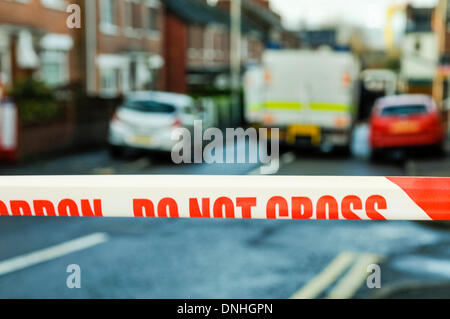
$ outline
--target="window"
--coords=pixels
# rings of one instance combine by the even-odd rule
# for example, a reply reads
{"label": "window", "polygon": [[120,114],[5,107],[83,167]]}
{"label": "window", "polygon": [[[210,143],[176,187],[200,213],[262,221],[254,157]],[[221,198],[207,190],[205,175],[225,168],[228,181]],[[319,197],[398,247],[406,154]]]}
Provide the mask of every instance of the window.
{"label": "window", "polygon": [[140,3],[133,3],[131,4],[132,8],[132,26],[134,29],[138,29],[141,28],[142,24],[142,14],[141,7]]}
{"label": "window", "polygon": [[168,104],[150,100],[136,100],[131,99],[127,100],[124,106],[125,108],[143,112],[150,113],[173,113],[177,110],[176,109],[173,105]]}
{"label": "window", "polygon": [[421,114],[426,114],[427,110],[426,106],[422,105],[403,105],[399,106],[394,106],[383,108],[382,112],[381,113],[382,116],[403,116]]}
{"label": "window", "polygon": [[11,75],[10,72],[10,56],[9,41],[9,37],[7,34],[3,33],[0,30],[0,83],[4,85],[5,84],[9,84]]}
{"label": "window", "polygon": [[9,54],[0,51],[0,84],[5,84],[9,83],[10,79],[9,60]]}
{"label": "window", "polygon": [[203,47],[203,32],[202,27],[195,25],[190,25],[189,28],[188,34],[189,46],[191,48],[198,49],[202,49]]}
{"label": "window", "polygon": [[117,31],[117,0],[101,0],[101,24],[100,26],[103,33],[111,34],[115,34]]}
{"label": "window", "polygon": [[41,73],[42,80],[50,86],[61,86],[67,84],[69,81],[69,76],[68,57],[66,52],[60,51],[44,51],[41,55],[41,60],[42,64]]}
{"label": "window", "polygon": [[142,27],[142,10],[141,3],[136,0],[125,0],[124,3],[124,21],[125,31],[127,35],[132,36],[140,36],[140,30]]}
{"label": "window", "polygon": [[117,70],[116,70],[112,68],[104,68],[100,70],[100,78],[101,76],[100,88],[101,94],[107,96],[113,96],[117,94]]}
{"label": "window", "polygon": [[65,10],[66,5],[65,0],[41,0],[42,5],[48,8],[59,10]]}
{"label": "window", "polygon": [[248,39],[245,37],[244,36],[241,40],[241,58],[246,61],[249,55],[248,44]]}
{"label": "window", "polygon": [[126,77],[127,75],[123,69],[114,67],[108,67],[104,68],[100,68],[100,94],[105,97],[113,97],[117,96],[122,93],[126,92],[128,89],[128,85]]}
{"label": "window", "polygon": [[154,31],[158,31],[158,9],[154,7],[148,7],[148,30],[152,32]]}
{"label": "window", "polygon": [[124,2],[124,26],[127,27],[132,27],[132,4],[129,0]]}
{"label": "window", "polygon": [[101,95],[109,97],[119,95],[117,94],[123,93],[129,90],[129,74],[128,67],[130,62],[128,57],[124,55],[118,54],[99,54],[96,60],[99,70],[99,92]]}
{"label": "window", "polygon": [[160,9],[161,5],[159,1],[157,0],[147,0],[146,3],[146,28],[148,32],[151,36],[158,35],[159,31],[159,21]]}

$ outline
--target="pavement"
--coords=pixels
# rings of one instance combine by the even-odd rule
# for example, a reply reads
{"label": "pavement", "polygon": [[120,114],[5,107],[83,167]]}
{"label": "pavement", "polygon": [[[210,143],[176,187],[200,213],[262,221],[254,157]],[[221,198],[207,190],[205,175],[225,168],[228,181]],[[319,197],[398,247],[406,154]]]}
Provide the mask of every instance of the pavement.
{"label": "pavement", "polygon": [[[450,230],[439,225],[404,221],[285,221],[127,219],[98,219],[19,217],[2,217],[0,223],[0,298],[285,298],[295,297],[310,298],[450,298]],[[175,165],[166,157],[158,155],[138,155],[120,159],[111,159],[104,148],[11,167],[0,167],[0,175],[55,174],[231,174],[245,175],[257,173],[260,164]],[[308,151],[287,150],[281,155],[279,175],[337,175],[402,176],[410,174],[411,158],[396,159],[373,163],[368,160],[366,138],[367,128],[363,126],[356,130],[353,146],[353,156],[347,157]],[[446,173],[448,158],[419,158],[413,158],[415,167],[421,170],[433,161],[438,168],[435,172]],[[366,281],[368,264],[380,266],[381,288],[369,288]],[[81,288],[68,289],[68,265],[77,264],[81,271]]]}

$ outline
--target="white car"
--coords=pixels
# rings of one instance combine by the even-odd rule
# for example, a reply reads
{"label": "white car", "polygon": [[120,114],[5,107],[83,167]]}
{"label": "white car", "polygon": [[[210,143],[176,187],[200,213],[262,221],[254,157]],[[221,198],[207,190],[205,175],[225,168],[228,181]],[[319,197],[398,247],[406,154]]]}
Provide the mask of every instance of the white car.
{"label": "white car", "polygon": [[186,95],[171,93],[151,91],[131,92],[125,99],[123,105],[119,107],[110,123],[108,140],[110,147],[111,155],[116,156],[121,155],[124,149],[135,149],[165,151],[170,152],[177,141],[172,140],[172,132],[177,128],[183,127],[188,129],[192,132],[195,120],[201,120],[203,116],[202,112],[197,106],[194,100],[190,97]]}

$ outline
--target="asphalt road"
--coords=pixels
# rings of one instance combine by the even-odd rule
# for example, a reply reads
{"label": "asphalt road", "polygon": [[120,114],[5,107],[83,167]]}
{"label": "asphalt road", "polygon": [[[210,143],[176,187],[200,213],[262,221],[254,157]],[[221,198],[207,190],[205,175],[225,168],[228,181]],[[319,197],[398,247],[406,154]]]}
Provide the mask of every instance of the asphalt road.
{"label": "asphalt road", "polygon": [[[276,221],[206,220],[33,218],[1,217],[0,225],[0,298],[288,298],[294,295],[313,298],[336,297],[363,298],[382,297],[386,298],[399,297],[450,297],[450,233],[447,229],[412,222],[336,221]],[[258,168],[258,164],[200,165],[175,165],[159,156],[137,156],[113,161],[104,150],[93,150],[80,154],[73,154],[17,166],[0,168],[1,174],[252,174]],[[281,166],[278,175],[405,175],[406,160],[393,159],[375,165],[368,161],[364,145],[356,137],[353,157],[329,156],[308,151],[298,152],[287,151],[281,157]],[[369,289],[366,284],[367,264],[379,264],[381,273],[381,288]],[[65,283],[70,274],[65,271],[70,264],[79,264],[81,271],[81,288],[69,289]],[[80,239],[78,248],[74,248],[73,239]]]}

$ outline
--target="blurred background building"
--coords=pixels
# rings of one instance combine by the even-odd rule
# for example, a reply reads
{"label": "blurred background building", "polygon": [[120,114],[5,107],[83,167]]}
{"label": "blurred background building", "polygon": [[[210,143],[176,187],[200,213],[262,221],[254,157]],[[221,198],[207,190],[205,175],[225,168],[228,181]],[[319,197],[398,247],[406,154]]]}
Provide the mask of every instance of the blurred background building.
{"label": "blurred background building", "polygon": [[[155,90],[189,94],[197,98],[210,98],[214,104],[222,126],[237,125],[243,116],[230,118],[231,58],[231,25],[230,0],[0,0],[0,84],[19,105],[19,129],[23,147],[19,153],[30,154],[61,148],[104,142],[108,122],[120,100],[127,92],[139,90]],[[274,2],[279,9],[280,3],[267,0],[242,0],[241,47],[241,69],[242,75],[249,67],[260,64],[265,49],[316,49],[327,47],[333,50],[352,51],[361,63],[362,70],[380,69],[395,72],[398,92],[432,94],[438,105],[446,107],[449,95],[450,53],[448,22],[448,0],[438,0],[434,6],[416,6],[405,1],[378,7],[368,6],[360,15],[354,1],[341,13],[327,17],[324,12],[319,23],[311,24],[309,20],[299,20],[295,28],[288,28],[280,13],[274,10]],[[77,4],[81,9],[81,28],[69,28],[66,21],[71,13],[66,11],[70,4]],[[361,120],[370,113],[373,98],[363,98],[360,107]],[[40,141],[55,135],[64,136],[54,145],[44,147]],[[362,95],[377,97],[363,88]],[[362,18],[369,13],[373,14],[369,19]]]}
{"label": "blurred background building", "polygon": [[74,62],[74,32],[66,26],[67,17],[65,1],[53,1],[49,0],[37,1],[28,1],[0,1],[0,64],[1,84],[10,86],[25,76],[35,73],[51,87],[65,85],[72,81],[76,80],[78,69]]}
{"label": "blurred background building", "polygon": [[[106,136],[107,123],[122,96],[128,92],[139,90],[154,90],[193,94],[197,96],[222,94],[220,112],[225,118],[230,102],[227,96],[230,86],[230,1],[179,0],[0,0],[0,83],[19,104],[20,154],[26,155],[78,145],[87,145],[103,141]],[[281,23],[281,16],[272,10],[268,0],[243,0],[242,5],[242,72],[250,65],[258,63],[265,48],[298,48],[300,43],[297,33],[285,29]],[[69,28],[66,21],[72,12],[65,12],[71,3],[80,6],[81,28]],[[61,137],[56,144],[51,147],[42,143],[55,134]],[[43,105],[48,103],[51,98],[57,106],[42,113]],[[38,87],[42,84],[48,92],[44,95]],[[30,88],[34,95],[30,103],[31,95],[23,92]],[[60,128],[51,130],[52,125]]]}
{"label": "blurred background building", "polygon": [[433,8],[415,8],[407,5],[406,10],[407,22],[404,37],[401,48],[401,67],[400,74],[408,88],[408,93],[423,93],[431,95],[432,91],[432,84],[435,76],[439,58],[438,55],[438,38],[435,32],[433,32],[432,25]]}
{"label": "blurred background building", "polygon": [[[12,85],[23,73],[36,75],[51,86],[62,86],[74,82],[82,83],[89,95],[113,97],[131,90],[153,89],[187,93],[189,85],[216,83],[224,84],[229,71],[230,55],[230,17],[228,0],[221,0],[213,3],[203,0],[95,0],[91,1],[41,0],[8,1],[2,0],[0,4],[0,58],[3,85]],[[263,48],[299,47],[298,37],[293,33],[283,29],[280,16],[272,11],[267,0],[247,0],[243,3],[242,64],[259,62]],[[81,6],[82,28],[69,29],[66,24],[67,17],[66,8],[71,2]]]}

